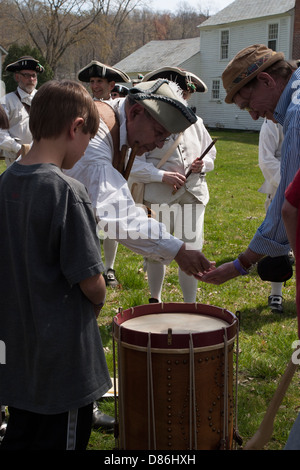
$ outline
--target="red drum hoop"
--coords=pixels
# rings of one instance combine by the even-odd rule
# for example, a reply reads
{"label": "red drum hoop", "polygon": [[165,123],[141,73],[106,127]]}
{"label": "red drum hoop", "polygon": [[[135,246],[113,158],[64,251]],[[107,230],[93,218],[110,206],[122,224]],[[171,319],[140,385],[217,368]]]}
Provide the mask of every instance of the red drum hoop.
{"label": "red drum hoop", "polygon": [[234,406],[233,391],[233,349],[237,331],[238,319],[227,310],[209,305],[180,303],[164,303],[139,306],[122,311],[114,317],[113,335],[118,347],[119,433],[120,449],[182,450],[231,448],[232,443]]}

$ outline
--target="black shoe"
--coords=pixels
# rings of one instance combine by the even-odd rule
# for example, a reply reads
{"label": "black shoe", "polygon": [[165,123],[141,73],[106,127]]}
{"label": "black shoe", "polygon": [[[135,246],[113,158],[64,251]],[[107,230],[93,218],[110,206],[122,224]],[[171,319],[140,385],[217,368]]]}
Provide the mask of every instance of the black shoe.
{"label": "black shoe", "polygon": [[111,269],[108,269],[106,274],[103,274],[106,284],[106,286],[112,287],[116,287],[120,284],[119,283],[115,276],[115,270]]}
{"label": "black shoe", "polygon": [[270,307],[273,312],[282,313],[283,313],[282,298],[282,296],[278,295],[270,295],[268,298],[268,303],[269,309]]}
{"label": "black shoe", "polygon": [[150,298],[149,301],[149,303],[159,303],[159,300],[155,298]]}
{"label": "black shoe", "polygon": [[105,414],[98,409],[98,405],[95,401],[93,408],[92,428],[97,429],[101,428],[108,432],[113,432],[114,430],[115,420],[114,418],[110,416]]}

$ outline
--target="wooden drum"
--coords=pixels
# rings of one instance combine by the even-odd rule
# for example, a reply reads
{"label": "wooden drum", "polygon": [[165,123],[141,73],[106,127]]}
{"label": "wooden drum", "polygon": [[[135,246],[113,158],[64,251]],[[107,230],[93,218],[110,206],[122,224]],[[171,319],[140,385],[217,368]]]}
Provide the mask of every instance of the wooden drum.
{"label": "wooden drum", "polygon": [[238,328],[238,319],[227,310],[208,305],[184,303],[162,303],[139,306],[122,311],[114,317],[113,328],[114,341],[117,346],[118,376],[118,394],[119,448],[130,450],[208,450],[232,448],[234,416],[233,377],[233,350]]}

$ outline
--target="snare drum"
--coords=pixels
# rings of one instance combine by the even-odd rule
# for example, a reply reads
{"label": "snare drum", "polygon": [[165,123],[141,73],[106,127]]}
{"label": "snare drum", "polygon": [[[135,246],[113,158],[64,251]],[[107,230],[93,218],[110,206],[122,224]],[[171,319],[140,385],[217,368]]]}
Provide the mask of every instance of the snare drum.
{"label": "snare drum", "polygon": [[226,310],[208,305],[180,303],[163,303],[138,306],[123,311],[114,317],[113,330],[114,341],[117,346],[118,376],[118,398],[119,448],[130,450],[194,450],[210,450],[224,448],[231,449],[232,443],[234,414],[233,379],[233,352],[238,320],[233,314]]}

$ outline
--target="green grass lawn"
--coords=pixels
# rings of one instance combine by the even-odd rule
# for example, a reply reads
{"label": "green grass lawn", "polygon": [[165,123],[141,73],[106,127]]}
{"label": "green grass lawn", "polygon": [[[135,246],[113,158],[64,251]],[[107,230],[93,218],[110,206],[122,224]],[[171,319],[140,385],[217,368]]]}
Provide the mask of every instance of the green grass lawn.
{"label": "green grass lawn", "polygon": [[[199,283],[197,298],[199,303],[221,307],[239,315],[240,321],[238,363],[238,391],[237,414],[238,430],[243,439],[243,445],[254,435],[260,424],[293,351],[292,344],[297,337],[297,324],[295,300],[295,276],[288,281],[283,289],[284,301],[284,313],[280,315],[271,312],[267,306],[267,300],[270,293],[270,284],[261,281],[255,271],[248,276],[236,278],[221,286]],[[245,250],[256,230],[265,217],[264,204],[265,196],[257,191],[263,182],[263,177],[258,166],[258,134],[254,132],[240,132],[211,130],[212,137],[218,137],[215,170],[207,175],[210,197],[205,216],[205,241],[203,252],[210,260],[215,260],[218,265],[236,258],[239,253]],[[142,304],[147,304],[150,296],[142,258],[119,245],[115,267],[120,286],[116,289],[108,288],[106,303],[98,320],[109,368],[113,376],[114,365],[111,330],[112,320],[120,307],[124,309]],[[300,405],[299,388],[299,375],[297,371],[276,416],[272,438],[265,449],[278,450],[283,448],[294,420],[298,413]],[[163,302],[182,302],[182,297],[178,281],[176,262],[172,262],[168,267],[163,290]],[[91,450],[113,450],[116,444],[113,435],[93,430],[89,446]],[[100,409],[109,414],[114,414],[114,400],[109,398],[100,400]]]}

